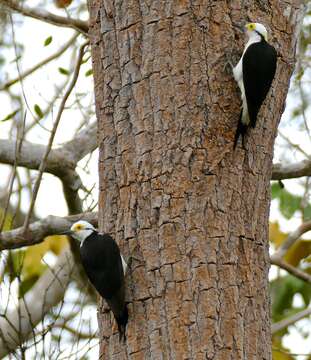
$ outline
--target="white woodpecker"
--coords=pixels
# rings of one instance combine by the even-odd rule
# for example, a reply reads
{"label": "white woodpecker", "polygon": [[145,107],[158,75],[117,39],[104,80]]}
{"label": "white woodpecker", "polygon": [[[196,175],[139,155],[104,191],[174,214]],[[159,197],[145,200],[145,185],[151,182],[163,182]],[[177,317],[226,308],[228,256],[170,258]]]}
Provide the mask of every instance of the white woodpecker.
{"label": "white woodpecker", "polygon": [[241,134],[242,142],[244,146],[244,136],[249,126],[254,128],[259,110],[270,88],[276,71],[277,53],[274,47],[267,42],[268,36],[266,28],[261,23],[250,23],[245,26],[249,38],[244,50],[241,58],[238,63],[233,69],[234,77],[241,91],[242,104],[242,108],[234,142],[234,149]]}
{"label": "white woodpecker", "polygon": [[80,246],[81,262],[90,281],[101,296],[105,299],[113,313],[117,323],[119,332],[119,339],[126,340],[125,332],[128,319],[128,310],[125,301],[125,276],[127,265],[122,256],[119,247],[113,238],[107,234],[100,234],[91,224],[86,221],[80,220],[72,225],[70,231],[65,231],[63,234],[69,235],[80,242]]}

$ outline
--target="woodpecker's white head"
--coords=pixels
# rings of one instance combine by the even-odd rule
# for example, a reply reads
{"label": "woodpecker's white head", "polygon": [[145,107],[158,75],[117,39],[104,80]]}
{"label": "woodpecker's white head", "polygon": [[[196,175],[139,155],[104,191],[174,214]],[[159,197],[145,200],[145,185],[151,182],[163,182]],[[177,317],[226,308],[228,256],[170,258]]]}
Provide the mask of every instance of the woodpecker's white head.
{"label": "woodpecker's white head", "polygon": [[81,245],[87,237],[91,235],[94,232],[96,232],[96,230],[93,225],[86,221],[82,220],[75,222],[71,227],[69,232],[67,233],[77,240],[81,242]]}
{"label": "woodpecker's white head", "polygon": [[268,38],[268,34],[266,29],[265,26],[259,23],[249,23],[245,25],[245,29],[247,30],[247,35],[248,35],[250,39],[255,38],[261,35],[267,42]]}

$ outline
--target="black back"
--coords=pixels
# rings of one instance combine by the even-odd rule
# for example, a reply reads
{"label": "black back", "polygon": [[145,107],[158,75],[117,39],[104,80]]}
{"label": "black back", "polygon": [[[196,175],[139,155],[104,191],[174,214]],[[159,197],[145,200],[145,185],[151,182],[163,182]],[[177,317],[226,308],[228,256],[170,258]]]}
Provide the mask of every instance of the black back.
{"label": "black back", "polygon": [[262,36],[262,40],[249,46],[244,55],[242,64],[243,66],[243,80],[251,126],[255,127],[257,115],[262,104],[269,90],[276,71],[277,53],[273,46],[267,43]]}
{"label": "black back", "polygon": [[119,333],[119,339],[125,341],[126,337],[125,333],[128,320],[128,312],[125,300],[125,283],[122,263],[120,251],[118,246],[114,239],[110,235],[106,234],[102,235],[94,232],[84,240],[83,244],[80,248],[81,260],[84,268],[91,282],[102,297],[106,300],[112,311],[117,321]]}
{"label": "black back", "polygon": [[122,263],[119,248],[114,239],[109,234],[98,234],[95,232],[84,240],[83,244],[80,248],[81,260],[87,274],[91,282],[99,293],[103,297],[107,300],[111,299],[119,291],[121,287],[124,287],[124,277]]}

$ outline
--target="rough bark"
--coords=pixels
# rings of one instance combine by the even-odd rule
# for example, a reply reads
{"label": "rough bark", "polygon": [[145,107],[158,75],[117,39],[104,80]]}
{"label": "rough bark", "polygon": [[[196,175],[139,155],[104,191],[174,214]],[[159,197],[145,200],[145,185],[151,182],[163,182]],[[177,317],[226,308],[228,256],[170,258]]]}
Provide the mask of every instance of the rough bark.
{"label": "rough bark", "polygon": [[[277,127],[282,111],[294,62],[298,25],[302,11],[299,1],[186,1],[89,0],[90,23],[100,150],[99,171],[100,181],[99,228],[114,235],[125,254],[134,253],[142,258],[144,262],[135,262],[128,281],[129,319],[126,344],[120,346],[111,316],[101,305],[99,318],[102,359],[271,359],[268,281],[268,225],[273,147]],[[273,87],[260,113],[257,128],[250,131],[245,151],[240,147],[233,152],[233,141],[240,110],[240,95],[230,70],[225,67],[227,56],[241,54],[245,39],[234,25],[242,25],[249,20],[263,22],[269,30],[271,43],[277,48],[279,55],[277,72]]]}

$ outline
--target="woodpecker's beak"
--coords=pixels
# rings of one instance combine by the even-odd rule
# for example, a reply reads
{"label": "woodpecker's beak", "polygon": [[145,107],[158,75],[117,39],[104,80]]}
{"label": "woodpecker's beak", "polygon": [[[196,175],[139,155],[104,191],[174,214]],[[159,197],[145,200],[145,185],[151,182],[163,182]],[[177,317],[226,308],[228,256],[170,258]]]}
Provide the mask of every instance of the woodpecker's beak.
{"label": "woodpecker's beak", "polygon": [[72,236],[74,232],[70,230],[66,230],[68,231],[60,232],[59,235],[63,235]]}

